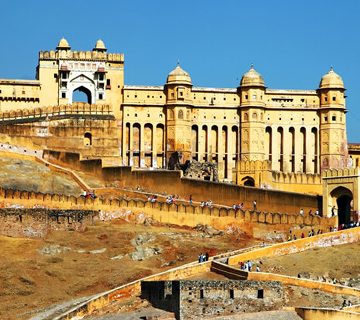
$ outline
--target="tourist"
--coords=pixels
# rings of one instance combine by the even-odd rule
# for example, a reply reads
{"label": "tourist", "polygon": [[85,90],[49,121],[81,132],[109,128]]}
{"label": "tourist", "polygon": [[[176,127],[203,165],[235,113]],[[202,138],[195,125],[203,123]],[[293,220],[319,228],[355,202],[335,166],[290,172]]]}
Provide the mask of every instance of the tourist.
{"label": "tourist", "polygon": [[305,238],[304,232],[302,232],[301,237],[301,238]]}
{"label": "tourist", "polygon": [[201,208],[204,208],[205,204],[204,201],[201,201]]}
{"label": "tourist", "polygon": [[315,212],[316,217],[317,216],[319,215],[319,211],[317,209]]}
{"label": "tourist", "polygon": [[257,211],[257,202],[258,201],[254,200],[253,205],[253,211]]}
{"label": "tourist", "polygon": [[312,236],[316,235],[315,234],[314,229],[312,229]]}
{"label": "tourist", "polygon": [[288,241],[291,241],[292,239],[291,233],[288,237]]}
{"label": "tourist", "polygon": [[331,209],[332,216],[335,216],[335,207],[334,205]]}
{"label": "tourist", "polygon": [[256,271],[259,272],[260,272],[260,268],[261,267],[257,266]]}
{"label": "tourist", "polygon": [[200,253],[199,258],[199,263],[202,263],[204,259],[204,257],[202,253]]}
{"label": "tourist", "polygon": [[295,234],[293,237],[293,240],[297,240],[297,238]]}
{"label": "tourist", "polygon": [[312,217],[314,217],[313,213],[312,215],[312,210],[310,208],[309,212],[309,216]]}
{"label": "tourist", "polygon": [[350,300],[348,300],[348,305],[349,307],[353,305],[352,304]]}
{"label": "tourist", "polygon": [[87,191],[85,189],[83,192],[83,196],[85,199],[87,195]]}
{"label": "tourist", "polygon": [[263,249],[266,245],[265,242],[263,242],[262,245]]}
{"label": "tourist", "polygon": [[252,262],[250,261],[248,261],[248,266],[249,272],[251,272],[252,264]]}
{"label": "tourist", "polygon": [[235,211],[237,209],[235,204],[234,203],[232,207]]}
{"label": "tourist", "polygon": [[190,205],[194,204],[193,203],[192,195],[190,195],[189,198]]}
{"label": "tourist", "polygon": [[245,266],[245,271],[248,272],[249,270],[248,266],[248,262],[245,262],[244,268]]}
{"label": "tourist", "polygon": [[312,236],[311,231],[309,231],[308,236],[311,237]]}
{"label": "tourist", "polygon": [[303,209],[301,207],[300,211],[300,215],[303,216]]}
{"label": "tourist", "polygon": [[341,309],[347,307],[347,303],[346,300],[344,300],[342,305]]}
{"label": "tourist", "polygon": [[242,270],[244,270],[244,262],[240,262],[241,271]]}
{"label": "tourist", "polygon": [[244,204],[242,202],[240,205],[240,209],[244,209]]}
{"label": "tourist", "polygon": [[205,257],[205,261],[209,261],[209,254],[210,253],[206,252]]}

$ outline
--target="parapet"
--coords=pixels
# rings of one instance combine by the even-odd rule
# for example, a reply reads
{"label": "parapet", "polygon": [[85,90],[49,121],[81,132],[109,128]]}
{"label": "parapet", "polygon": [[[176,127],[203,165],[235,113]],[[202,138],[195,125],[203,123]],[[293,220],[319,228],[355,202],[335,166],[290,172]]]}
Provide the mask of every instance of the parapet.
{"label": "parapet", "polygon": [[354,168],[350,168],[334,169],[324,170],[322,173],[322,178],[339,177],[351,176],[358,175],[360,174],[360,168],[358,167]]}
{"label": "parapet", "polygon": [[111,53],[92,51],[77,51],[65,50],[61,50],[56,52],[54,51],[39,51],[39,60],[58,60],[62,59],[67,60],[91,60],[102,61],[115,62],[124,63],[124,54],[116,53]]}
{"label": "parapet", "polygon": [[44,117],[60,116],[69,115],[90,115],[113,116],[113,111],[110,105],[106,104],[90,104],[78,102],[72,104],[56,106],[41,107],[29,109],[20,109],[9,111],[0,112],[0,122],[5,121],[25,119],[32,119]]}

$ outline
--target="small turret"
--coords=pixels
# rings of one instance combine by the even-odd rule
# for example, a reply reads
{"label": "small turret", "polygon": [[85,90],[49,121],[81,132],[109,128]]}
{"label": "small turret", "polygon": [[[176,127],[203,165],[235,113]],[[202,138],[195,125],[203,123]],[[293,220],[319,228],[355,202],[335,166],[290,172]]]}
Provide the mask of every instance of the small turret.
{"label": "small turret", "polygon": [[66,51],[71,49],[70,45],[69,47],[68,41],[64,38],[62,38],[59,42],[57,47],[55,48],[59,51],[62,50],[66,50]]}

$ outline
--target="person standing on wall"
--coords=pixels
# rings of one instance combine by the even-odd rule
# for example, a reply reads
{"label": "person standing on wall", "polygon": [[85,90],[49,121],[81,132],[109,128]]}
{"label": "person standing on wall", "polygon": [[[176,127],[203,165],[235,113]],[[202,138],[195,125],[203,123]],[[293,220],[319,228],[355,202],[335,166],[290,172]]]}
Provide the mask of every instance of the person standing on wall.
{"label": "person standing on wall", "polygon": [[253,210],[256,211],[257,211],[257,202],[258,201],[254,200],[253,205]]}

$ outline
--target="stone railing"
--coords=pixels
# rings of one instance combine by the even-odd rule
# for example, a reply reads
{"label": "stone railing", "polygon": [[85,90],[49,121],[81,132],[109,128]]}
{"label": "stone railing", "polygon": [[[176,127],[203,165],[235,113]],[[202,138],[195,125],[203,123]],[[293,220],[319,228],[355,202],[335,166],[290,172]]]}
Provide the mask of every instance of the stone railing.
{"label": "stone railing", "polygon": [[40,120],[42,121],[47,118],[50,120],[52,118],[57,118],[63,116],[88,115],[95,116],[107,116],[113,117],[113,110],[109,105],[80,103],[74,103],[71,105],[66,105],[32,108],[34,109],[20,109],[8,111],[0,112],[0,122],[15,121],[30,119],[35,120]]}

